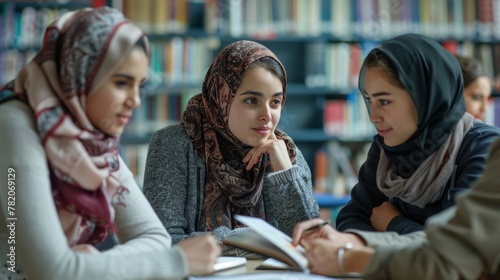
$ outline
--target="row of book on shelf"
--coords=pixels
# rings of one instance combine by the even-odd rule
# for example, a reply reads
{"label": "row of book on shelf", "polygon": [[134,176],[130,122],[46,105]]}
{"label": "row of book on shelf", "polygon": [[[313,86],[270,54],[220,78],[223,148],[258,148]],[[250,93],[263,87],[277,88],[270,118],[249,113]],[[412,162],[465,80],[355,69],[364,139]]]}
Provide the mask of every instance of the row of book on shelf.
{"label": "row of book on shelf", "polygon": [[9,2],[1,5],[3,9],[0,9],[0,48],[14,48],[19,49],[38,48],[42,42],[46,27],[60,16],[69,11],[68,9],[48,8],[37,8],[33,6],[27,6],[21,9],[16,9],[14,2]]}
{"label": "row of book on shelf", "polygon": [[125,142],[128,140],[129,136],[138,137],[147,137],[159,129],[170,124],[179,123],[183,112],[186,107],[187,103],[191,97],[200,92],[200,88],[184,89],[180,92],[174,92],[170,93],[166,91],[160,92],[153,95],[146,93],[141,98],[141,106],[135,110],[129,122],[125,128],[123,137]]}
{"label": "row of book on shelf", "polygon": [[[175,36],[168,40],[156,41],[151,44],[150,61],[150,81],[152,85],[177,85],[175,84],[201,85],[207,70],[213,60],[214,46],[214,39],[202,38],[183,38]],[[216,46],[220,46],[220,42],[215,44]]]}
{"label": "row of book on shelf", "polygon": [[[25,7],[21,9],[15,8],[15,3],[8,3],[0,11],[0,80],[1,84],[13,78],[24,64],[31,59],[41,44],[46,25],[68,10],[66,9]],[[184,37],[172,36],[153,41],[151,51],[151,81],[156,84],[200,84],[214,56],[214,51],[222,47],[220,40],[215,37]],[[310,87],[325,87],[344,89],[356,87],[359,68],[364,57],[380,41],[372,40],[362,40],[358,43],[332,42],[320,36],[315,40],[305,43],[305,52],[301,59],[305,69],[304,83]],[[443,40],[443,45],[452,52],[478,58],[484,65],[487,72],[491,73],[496,89],[500,88],[500,55],[499,44],[493,42],[481,44],[470,40],[461,41]],[[156,13],[166,9],[157,2],[167,3],[169,13],[176,16],[180,10],[187,14],[191,4],[183,0],[161,1],[157,0],[139,1],[122,0],[125,13],[132,13],[130,17],[133,22],[140,23],[140,19],[135,18],[134,13],[143,13],[137,6],[151,5],[150,11]],[[361,0],[352,1],[314,0],[307,9],[298,9],[299,11],[314,10],[317,6],[323,11],[341,4],[353,11],[363,10],[357,6],[363,3],[369,6],[378,1],[381,6],[371,11],[379,16],[386,0],[367,1]],[[203,2],[206,11],[213,8],[226,10],[217,12],[216,16],[224,16],[236,9],[243,9],[244,19],[252,9],[247,7],[254,5],[259,1],[236,0],[231,2],[207,0]],[[415,1],[401,0],[398,12],[405,11],[408,5],[416,5],[420,8],[438,6],[444,0],[436,0],[431,3],[427,0]],[[263,1],[262,5],[268,5],[269,11],[285,9],[282,5],[299,7],[302,0],[290,1]],[[478,10],[485,5],[482,0],[464,0],[460,1],[448,1],[450,10],[467,7],[473,3]],[[342,8],[338,7],[327,13],[333,16]],[[351,29],[348,34],[356,34]],[[495,6],[500,0],[494,0]],[[187,6],[180,9],[176,6]],[[352,13],[342,12],[347,15]],[[312,17],[318,20],[322,18]]]}
{"label": "row of book on shelf", "polygon": [[[215,0],[196,1],[176,0],[113,0],[113,5],[123,11],[126,17],[133,21],[149,34],[183,33],[192,28],[189,24],[201,18],[205,20],[199,28],[218,35],[249,36],[260,38],[273,38],[277,36],[302,36],[311,37],[326,35],[345,40],[362,39],[383,40],[401,33],[420,33],[436,38],[475,39],[487,41],[500,39],[500,0],[403,0],[395,2],[391,0],[356,0],[352,1],[338,0]],[[6,4],[0,18],[0,46],[10,45],[14,37],[22,37],[17,43],[17,47],[28,47],[39,42],[45,26],[67,10],[33,7],[26,7],[20,11],[15,9],[15,1]]]}
{"label": "row of book on shelf", "polygon": [[337,197],[341,197],[347,195],[355,185],[358,180],[357,176],[359,168],[365,160],[371,143],[369,141],[363,144],[361,148],[355,150],[341,144],[340,142],[332,140],[322,146],[315,152],[313,180],[313,190],[317,193],[326,193],[331,194]]}
{"label": "row of book on shelf", "polygon": [[144,31],[148,33],[162,34],[171,33],[184,33],[190,28],[189,24],[190,10],[190,1],[182,0],[143,0],[139,1],[135,0],[122,0],[120,1],[114,1],[116,7],[123,11],[124,15],[135,23]]}
{"label": "row of book on shelf", "polygon": [[307,36],[329,35],[343,39],[363,38],[384,39],[398,34],[411,32],[420,33],[439,38],[471,39],[476,38],[482,40],[500,39],[500,2],[496,0],[405,0],[398,1],[386,0],[356,0],[350,1],[338,0],[221,0],[187,1],[183,0],[114,0],[113,5],[123,10],[125,15],[136,23],[144,30],[149,33],[163,34],[169,32],[182,33],[191,28],[190,23],[201,18],[205,19],[200,27],[207,32],[235,36],[252,36],[264,38],[271,38],[282,35]]}
{"label": "row of book on shelf", "polygon": [[[379,42],[368,40],[356,43],[317,41],[307,43],[305,47],[304,63],[305,67],[305,84],[309,87],[326,87],[342,89],[355,88],[358,86],[359,70],[362,64],[363,59],[371,50],[379,45]],[[445,40],[440,42],[446,49],[452,53],[475,58],[481,62],[484,67],[486,73],[488,73],[493,82],[493,87],[495,91],[500,91],[500,43],[479,43],[468,40],[463,41],[449,40]]]}
{"label": "row of book on shelf", "polygon": [[496,0],[404,0],[397,1],[387,0],[292,0],[288,1],[274,0],[206,0],[205,5],[205,27],[208,32],[215,32],[235,36],[252,36],[269,38],[285,35],[309,36],[328,35],[343,39],[357,39],[361,38],[384,39],[403,33],[419,33],[438,38],[445,38],[491,40],[500,38],[500,2]]}
{"label": "row of book on shelf", "polygon": [[[474,39],[488,41],[500,39],[500,0],[401,0],[395,2],[391,0],[356,0],[352,1],[338,0],[215,0],[196,1],[175,0],[113,0],[113,5],[123,11],[126,16],[149,34],[185,33],[191,28],[190,23],[203,17],[204,23],[199,27],[208,33],[238,37],[249,36],[260,38],[273,38],[280,35],[314,37],[322,35],[330,35],[341,40],[355,40],[368,39],[383,40],[401,33],[419,33],[440,39],[454,38],[459,40],[466,39]],[[0,46],[12,46],[13,37],[21,37],[16,43],[18,47],[29,47],[39,42],[45,27],[68,9],[62,8],[39,7],[23,5],[23,9],[16,9],[16,1],[5,3],[0,15]]]}
{"label": "row of book on shelf", "polygon": [[195,94],[199,93],[199,89],[185,89],[180,92],[157,92],[153,95],[146,92],[141,99],[141,107],[135,110],[120,139],[120,154],[131,171],[134,175],[136,181],[141,188],[143,184],[144,174],[148,149],[150,140],[154,132],[166,126],[179,123],[183,112],[190,98]]}

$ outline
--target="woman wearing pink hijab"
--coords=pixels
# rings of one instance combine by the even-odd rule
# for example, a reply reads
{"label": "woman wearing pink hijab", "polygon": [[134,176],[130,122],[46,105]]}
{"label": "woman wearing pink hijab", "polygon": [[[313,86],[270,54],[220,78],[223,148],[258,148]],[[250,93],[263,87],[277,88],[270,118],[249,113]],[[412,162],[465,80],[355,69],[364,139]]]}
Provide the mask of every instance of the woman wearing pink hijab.
{"label": "woman wearing pink hijab", "polygon": [[[147,79],[149,42],[142,31],[124,18],[120,11],[110,8],[91,9],[87,8],[65,14],[47,28],[41,50],[19,73],[15,79],[0,89],[0,128],[4,134],[0,141],[2,179],[0,185],[2,216],[0,230],[0,246],[2,266],[0,276],[14,279],[120,279],[182,278],[190,274],[212,273],[214,261],[220,252],[213,237],[202,237],[171,247],[171,239],[144,196],[118,153],[119,137],[135,109],[140,105],[139,86]],[[111,232],[115,232],[121,244],[101,253],[93,245],[100,243]]]}

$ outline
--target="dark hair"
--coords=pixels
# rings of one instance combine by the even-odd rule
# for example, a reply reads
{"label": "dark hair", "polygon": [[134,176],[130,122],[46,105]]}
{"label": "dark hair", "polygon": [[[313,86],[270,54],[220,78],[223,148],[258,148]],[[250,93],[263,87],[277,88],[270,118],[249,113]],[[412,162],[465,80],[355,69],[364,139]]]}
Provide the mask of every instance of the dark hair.
{"label": "dark hair", "polygon": [[271,57],[263,57],[251,63],[248,68],[247,71],[254,68],[258,67],[262,67],[267,70],[274,74],[275,76],[279,78],[284,88],[286,84],[286,79],[284,71],[280,64],[273,58]]}
{"label": "dark hair", "polygon": [[455,54],[455,56],[458,60],[462,73],[462,74],[464,81],[464,87],[466,87],[471,83],[478,78],[485,76],[488,76],[485,71],[485,70],[480,62],[474,58],[470,57],[466,57],[459,55]]}
{"label": "dark hair", "polygon": [[385,71],[388,76],[393,79],[393,84],[401,88],[405,88],[399,79],[395,70],[391,63],[387,57],[380,49],[375,49],[369,53],[365,60],[363,64],[368,68],[379,68]]}
{"label": "dark hair", "polygon": [[148,50],[147,48],[145,36],[141,36],[136,42],[133,47],[134,48],[138,47],[142,48],[145,53],[148,54]]}

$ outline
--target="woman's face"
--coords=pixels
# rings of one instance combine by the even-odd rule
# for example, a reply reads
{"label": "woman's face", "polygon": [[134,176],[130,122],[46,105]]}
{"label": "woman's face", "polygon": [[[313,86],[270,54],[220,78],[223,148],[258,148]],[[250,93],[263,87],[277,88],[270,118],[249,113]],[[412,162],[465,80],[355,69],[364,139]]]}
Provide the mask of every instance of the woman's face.
{"label": "woman's face", "polygon": [[399,145],[407,141],[417,131],[418,119],[418,113],[415,105],[409,93],[404,89],[396,85],[394,78],[390,76],[382,68],[368,68],[366,71],[364,84],[365,88],[364,96],[368,100],[370,108],[370,120],[375,126],[379,135],[383,138],[384,144],[390,147]]}
{"label": "woman's face", "polygon": [[279,121],[283,103],[283,86],[279,78],[269,71],[262,67],[258,67],[247,70],[243,78],[242,82],[237,90],[231,105],[228,120],[228,125],[231,133],[241,141],[252,147],[260,146],[265,143],[269,137],[274,131]]}
{"label": "woman's face", "polygon": [[140,104],[140,86],[146,78],[148,70],[148,59],[146,54],[143,49],[139,47],[135,47],[127,56],[123,62],[111,75],[109,79],[103,83],[103,85],[94,92],[90,94],[87,98],[85,111],[88,118],[94,127],[111,136],[119,136],[132,115],[133,109],[137,108]]}
{"label": "woman's face", "polygon": [[483,120],[485,112],[488,108],[488,100],[490,96],[491,92],[491,83],[489,77],[484,76],[478,78],[472,82],[466,87],[464,89],[464,96],[466,103],[466,110],[477,119]]}

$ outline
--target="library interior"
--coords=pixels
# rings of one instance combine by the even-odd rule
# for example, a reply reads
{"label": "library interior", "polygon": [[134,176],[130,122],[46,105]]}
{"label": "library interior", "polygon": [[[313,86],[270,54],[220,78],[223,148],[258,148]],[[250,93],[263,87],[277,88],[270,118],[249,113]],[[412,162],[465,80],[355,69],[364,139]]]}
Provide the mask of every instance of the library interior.
{"label": "library interior", "polygon": [[136,111],[121,138],[121,155],[134,174],[138,184],[142,185],[149,142],[154,132],[168,125],[178,123],[189,98],[200,92],[204,77],[216,54],[224,47],[235,41],[245,39],[259,42],[271,49],[284,64],[288,79],[287,99],[279,125],[295,142],[302,152],[312,172],[314,191],[324,218],[335,215],[335,210],[348,202],[350,189],[356,184],[358,169],[365,160],[368,149],[376,132],[369,120],[365,102],[358,89],[358,73],[364,56],[382,41],[402,33],[420,33],[436,39],[450,52],[475,58],[482,63],[492,82],[491,95],[483,122],[500,127],[500,14],[499,1],[483,0],[419,0],[365,0],[182,0],[55,0],[51,1],[0,1],[0,85],[12,80],[21,68],[38,51],[46,26],[64,12],[85,7],[110,6],[123,10],[124,15],[146,32],[151,43],[150,62],[150,79],[144,90],[141,107]]}

